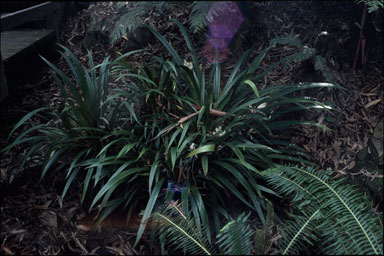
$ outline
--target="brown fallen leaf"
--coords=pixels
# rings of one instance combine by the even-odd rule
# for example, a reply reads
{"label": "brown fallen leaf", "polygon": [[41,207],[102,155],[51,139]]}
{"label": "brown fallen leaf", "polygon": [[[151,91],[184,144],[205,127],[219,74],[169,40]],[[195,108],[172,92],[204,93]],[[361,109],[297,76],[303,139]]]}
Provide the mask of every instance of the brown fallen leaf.
{"label": "brown fallen leaf", "polygon": [[73,237],[76,243],[83,251],[83,253],[88,254],[89,254],[89,253],[84,244],[83,245],[77,237],[75,237],[75,235],[76,234],[72,233],[72,237]]}
{"label": "brown fallen leaf", "polygon": [[375,93],[360,93],[361,96],[371,97],[372,96],[377,96],[377,94]]}
{"label": "brown fallen leaf", "polygon": [[379,103],[379,101],[380,103],[382,99],[378,99],[373,101],[372,101],[366,104],[365,107],[366,108],[372,107],[373,106]]}
{"label": "brown fallen leaf", "polygon": [[38,217],[39,220],[42,225],[45,225],[52,228],[57,229],[58,225],[58,218],[56,212],[52,211],[44,211],[40,213]]}
{"label": "brown fallen leaf", "polygon": [[87,232],[91,230],[91,228],[84,225],[80,225],[82,224],[76,226],[76,227],[81,230]]}
{"label": "brown fallen leaf", "polygon": [[26,230],[25,229],[21,229],[17,230],[18,229],[14,229],[12,230],[8,233],[13,234],[20,234],[26,232]]}
{"label": "brown fallen leaf", "polygon": [[124,255],[124,253],[122,249],[120,248],[113,247],[109,246],[105,246],[105,248],[109,250],[109,251],[118,255]]}
{"label": "brown fallen leaf", "polygon": [[43,210],[47,210],[48,208],[48,206],[46,205],[36,205],[35,203],[34,208]]}
{"label": "brown fallen leaf", "polygon": [[5,171],[1,168],[0,169],[1,177],[0,175],[1,179],[2,180],[6,181],[8,179]]}
{"label": "brown fallen leaf", "polygon": [[347,170],[351,170],[356,164],[356,163],[357,162],[353,161],[349,163],[347,168],[349,169]]}
{"label": "brown fallen leaf", "polygon": [[308,152],[310,153],[311,152],[310,148],[306,145],[303,145],[304,149]]}
{"label": "brown fallen leaf", "polygon": [[14,255],[14,253],[8,248],[6,246],[2,245],[1,248],[6,254],[10,255]]}
{"label": "brown fallen leaf", "polygon": [[102,247],[99,246],[97,247],[96,247],[88,254],[93,255],[95,255],[97,250],[98,250]]}

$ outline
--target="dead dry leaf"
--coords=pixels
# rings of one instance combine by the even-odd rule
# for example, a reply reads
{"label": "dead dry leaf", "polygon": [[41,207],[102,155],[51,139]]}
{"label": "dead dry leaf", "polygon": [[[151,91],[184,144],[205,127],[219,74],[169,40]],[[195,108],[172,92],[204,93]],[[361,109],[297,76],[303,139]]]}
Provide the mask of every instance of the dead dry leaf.
{"label": "dead dry leaf", "polygon": [[14,255],[14,253],[8,248],[6,246],[2,245],[1,248],[6,254],[10,255]]}
{"label": "dead dry leaf", "polygon": [[18,230],[14,229],[12,230],[8,233],[13,234],[20,234],[26,232],[26,230],[24,229],[20,229]]}
{"label": "dead dry leaf", "polygon": [[76,226],[77,228],[83,231],[87,232],[91,230],[91,228],[84,225],[79,224],[79,225]]}
{"label": "dead dry leaf", "polygon": [[378,100],[374,100],[370,102],[363,107],[368,108],[369,108],[377,104],[383,100],[381,99],[376,99]]}
{"label": "dead dry leaf", "polygon": [[357,162],[353,161],[349,163],[347,168],[349,169],[347,170],[351,170],[356,164],[356,163]]}

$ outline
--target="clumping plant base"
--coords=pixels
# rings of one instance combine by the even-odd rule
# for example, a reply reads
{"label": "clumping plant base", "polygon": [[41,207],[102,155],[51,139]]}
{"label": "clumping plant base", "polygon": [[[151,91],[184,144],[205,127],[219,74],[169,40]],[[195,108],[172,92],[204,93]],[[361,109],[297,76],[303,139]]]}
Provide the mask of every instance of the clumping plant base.
{"label": "clumping plant base", "polygon": [[[101,210],[99,222],[118,207],[123,206],[131,213],[141,200],[146,202],[136,240],[136,245],[142,237],[148,221],[159,206],[169,203],[176,199],[180,201],[178,213],[189,214],[194,232],[188,239],[205,252],[212,252],[205,247],[212,244],[212,238],[216,233],[218,241],[225,243],[236,230],[237,237],[252,237],[244,215],[222,230],[223,224],[232,218],[227,210],[229,198],[237,200],[247,209],[256,213],[261,224],[266,224],[266,195],[273,197],[279,194],[294,195],[292,200],[304,216],[295,217],[296,223],[292,224],[287,237],[291,242],[282,242],[288,252],[300,252],[302,242],[314,241],[328,233],[306,231],[325,227],[317,222],[326,216],[329,221],[337,220],[338,225],[351,231],[351,238],[357,243],[348,243],[345,247],[335,246],[332,239],[344,239],[345,234],[324,240],[324,252],[344,252],[380,253],[380,239],[376,235],[376,218],[368,221],[363,213],[356,211],[359,206],[369,207],[356,191],[347,189],[343,192],[336,187],[345,181],[328,182],[328,178],[314,174],[314,170],[283,166],[288,163],[313,164],[310,157],[303,149],[275,139],[270,136],[298,125],[310,125],[325,129],[322,125],[306,121],[286,119],[289,114],[304,110],[330,111],[331,107],[312,98],[294,96],[295,92],[317,88],[332,88],[337,86],[327,83],[304,83],[257,88],[257,82],[276,66],[293,61],[301,61],[314,57],[314,51],[302,45],[298,39],[287,36],[279,37],[270,41],[269,45],[251,60],[252,48],[242,54],[225,83],[221,84],[221,65],[217,60],[209,71],[201,69],[193,46],[186,30],[179,22],[175,21],[184,36],[189,52],[189,58],[182,58],[165,38],[149,27],[155,36],[171,54],[172,61],[154,57],[158,65],[133,69],[123,60],[138,51],[129,52],[112,61],[107,58],[99,65],[95,65],[89,52],[89,69],[81,65],[74,55],[64,46],[62,55],[71,69],[74,81],[48,61],[44,59],[53,71],[54,77],[65,99],[57,110],[41,108],[31,112],[21,119],[11,132],[10,136],[36,114],[47,112],[60,121],[60,125],[29,123],[33,126],[22,133],[3,150],[9,150],[17,145],[24,143],[29,146],[23,165],[37,151],[44,150],[45,156],[43,165],[42,178],[50,171],[66,171],[66,184],[62,194],[64,198],[72,183],[83,183],[82,201],[91,196],[90,210],[97,208]],[[263,70],[261,64],[267,52],[278,45],[288,45],[297,47],[297,53],[284,58]],[[124,81],[128,90],[110,91],[108,87],[111,77]],[[318,189],[323,192],[317,195],[319,202],[308,207],[309,199],[302,193],[316,194]],[[251,245],[239,243],[238,252],[249,252]],[[223,253],[232,253],[231,246],[223,246]],[[190,231],[183,232],[176,223],[173,227],[185,235]],[[300,190],[296,189],[284,181],[292,181]],[[71,163],[63,161],[64,156],[71,156]],[[354,202],[346,197],[359,198],[359,202]],[[201,244],[203,237],[208,242]],[[310,175],[305,180],[304,173]]]}

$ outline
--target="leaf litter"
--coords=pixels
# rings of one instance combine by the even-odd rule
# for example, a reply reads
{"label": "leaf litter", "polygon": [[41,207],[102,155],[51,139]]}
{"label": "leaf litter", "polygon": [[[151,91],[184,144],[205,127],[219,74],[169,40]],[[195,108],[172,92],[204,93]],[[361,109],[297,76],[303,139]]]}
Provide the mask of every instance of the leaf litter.
{"label": "leaf litter", "polygon": [[[335,170],[338,175],[347,176],[354,180],[363,179],[383,179],[383,175],[369,172],[365,167],[357,169],[357,154],[367,146],[384,111],[383,92],[383,59],[371,57],[366,66],[353,73],[350,62],[344,60],[341,49],[331,43],[346,40],[345,20],[348,14],[341,14],[330,19],[327,15],[311,15],[311,6],[303,8],[304,2],[289,2],[282,4],[272,1],[251,3],[261,13],[256,27],[260,29],[260,23],[268,25],[262,32],[242,43],[241,48],[245,50],[252,46],[252,43],[260,45],[254,53],[260,52],[273,37],[284,34],[297,34],[304,44],[314,47],[327,58],[332,60],[331,71],[337,83],[347,89],[347,93],[341,90],[318,90],[310,92],[322,102],[333,102],[339,111],[319,115],[314,112],[307,113],[299,118],[321,123],[331,127],[330,131],[321,130],[315,127],[301,126],[294,132],[284,132],[278,136],[302,147],[313,156],[315,163],[322,168]],[[1,154],[0,171],[1,205],[0,209],[1,225],[1,252],[8,255],[19,254],[47,254],[51,255],[73,253],[87,255],[112,254],[148,254],[149,241],[144,238],[141,247],[132,248],[135,232],[111,229],[104,236],[93,231],[88,224],[83,225],[84,213],[81,209],[79,197],[80,192],[69,195],[63,202],[59,198],[61,184],[56,180],[55,185],[36,182],[40,174],[38,158],[26,167],[26,172],[22,175],[16,171],[26,149],[20,147],[10,152]],[[41,80],[25,92],[20,102],[5,101],[1,105],[0,120],[8,124],[7,129],[27,112],[46,104],[53,108],[57,107],[62,99],[46,66],[41,71]],[[105,15],[114,11],[112,2],[97,2],[70,19],[64,24],[61,36],[61,40],[80,60],[83,65],[88,65],[87,52],[81,46],[81,40],[85,37],[87,16],[95,5],[102,5],[105,9]],[[151,12],[146,20],[170,42],[182,56],[187,53],[183,38],[172,22],[167,18],[175,18],[185,25],[189,21],[189,6],[180,6],[160,15],[155,11]],[[297,75],[304,68],[300,64],[292,63],[283,68],[278,66],[256,85],[260,87],[298,82],[304,78]],[[144,53],[134,54],[128,61],[133,67],[152,64],[152,56],[161,56],[170,60],[170,55],[158,41],[146,46]],[[91,47],[95,63],[99,63],[105,56],[110,55],[115,59],[122,50],[122,43],[113,46],[97,44]],[[206,30],[190,36],[205,69],[211,67],[202,56]],[[263,63],[265,67],[293,51],[288,47],[281,47],[273,50]],[[222,78],[228,77],[237,57],[242,53],[238,51],[230,51],[228,61],[223,63]],[[327,30],[337,30],[327,44],[319,40],[318,35]],[[53,63],[67,74],[71,72],[61,57]],[[2,149],[7,143],[5,133],[3,128],[0,144]],[[325,9],[330,10],[337,7],[337,3],[329,2]],[[112,85],[116,87],[122,86],[117,82]],[[280,10],[284,15],[274,15]],[[382,213],[382,205],[376,210]],[[341,57],[336,61],[338,52]]]}

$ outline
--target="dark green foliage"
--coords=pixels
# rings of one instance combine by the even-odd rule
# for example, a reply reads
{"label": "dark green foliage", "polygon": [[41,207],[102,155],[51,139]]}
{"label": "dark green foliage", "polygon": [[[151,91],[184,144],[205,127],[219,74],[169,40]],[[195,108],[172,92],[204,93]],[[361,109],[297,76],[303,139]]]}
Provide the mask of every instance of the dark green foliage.
{"label": "dark green foliage", "polygon": [[267,211],[266,222],[262,229],[256,229],[255,232],[253,245],[254,249],[254,254],[258,255],[262,255],[266,253],[266,252],[269,248],[271,239],[272,239],[272,232],[273,234],[272,228],[274,227],[275,223],[275,214],[272,202],[267,199],[265,199],[265,200],[267,204]]}
{"label": "dark green foliage", "polygon": [[140,2],[120,2],[116,4],[117,11],[124,8],[125,9],[129,8],[129,12],[123,15],[115,24],[114,28],[111,33],[111,44],[112,44],[123,36],[128,32],[128,33],[132,32],[132,28],[139,26],[144,24],[144,19],[148,13],[152,10],[156,10],[160,12],[168,7],[169,2],[159,1],[146,1]]}
{"label": "dark green foliage", "polygon": [[303,62],[310,59],[313,64],[316,71],[320,72],[324,77],[326,82],[335,83],[334,78],[332,73],[327,65],[327,60],[322,56],[317,54],[317,50],[304,45],[302,43],[297,37],[287,36],[289,35],[284,35],[271,40],[270,45],[274,47],[278,44],[294,46],[298,46],[299,50],[296,54],[288,56],[283,59],[286,63],[286,64],[292,61],[295,62]]}
{"label": "dark green foliage", "polygon": [[[282,255],[305,253],[308,246],[312,248],[311,253],[332,255],[337,254],[383,255],[383,233],[382,218],[374,214],[371,201],[343,178],[334,179],[328,172],[311,168],[302,168],[286,166],[281,166],[276,168],[263,171],[262,175],[276,191],[290,198],[296,213],[288,213],[290,220],[282,221],[283,236],[279,241]],[[231,255],[241,255],[250,254],[252,247],[251,238],[253,231],[247,223],[248,216],[241,214],[238,218],[227,223],[217,235],[216,243],[220,249],[220,254]],[[179,206],[172,204],[173,212],[165,211],[155,212],[153,216],[161,216],[160,223],[167,222],[172,219],[172,225],[159,225],[162,232],[167,232],[168,243],[176,245],[186,243],[196,227],[194,219],[182,213]],[[265,231],[271,228],[273,207],[269,212],[267,224],[261,232],[257,232],[255,239],[255,249],[260,248],[259,242],[263,244],[270,239]],[[199,248],[207,248],[207,238],[200,235],[196,240]],[[198,253],[198,250],[189,250],[194,246],[184,247],[187,253]],[[264,254],[264,249],[258,249],[256,254]],[[211,249],[203,252],[213,252]]]}
{"label": "dark green foliage", "polygon": [[[156,59],[161,64],[157,67],[145,68],[134,73],[130,70],[124,70],[124,62],[115,70],[121,74],[118,78],[129,77],[128,87],[137,89],[137,97],[141,98],[142,105],[135,114],[145,128],[141,135],[140,143],[146,153],[141,158],[151,166],[148,188],[151,193],[153,187],[163,175],[173,182],[181,185],[185,190],[180,196],[183,207],[192,211],[198,229],[202,231],[202,226],[207,225],[209,216],[215,218],[218,226],[222,217],[228,218],[226,199],[220,191],[227,190],[241,202],[258,213],[260,220],[264,222],[262,193],[274,193],[258,183],[258,169],[268,168],[280,160],[305,162],[310,163],[308,156],[300,149],[284,149],[286,142],[268,139],[269,134],[301,124],[318,125],[314,123],[295,120],[283,121],[279,120],[280,115],[299,109],[321,108],[327,111],[329,107],[313,99],[292,97],[292,92],[319,87],[334,87],[330,84],[317,84],[311,83],[296,85],[273,86],[259,91],[254,83],[279,64],[294,60],[301,52],[281,61],[265,70],[259,70],[260,65],[268,50],[279,44],[287,44],[287,39],[276,39],[246,67],[252,50],[246,51],[240,58],[233,71],[225,84],[221,85],[221,67],[217,62],[211,70],[209,76],[205,76],[205,70],[200,70],[194,47],[184,27],[176,21],[185,39],[190,53],[191,62],[179,56],[175,49],[158,33],[150,27],[154,34],[163,44],[173,57],[173,62]],[[146,224],[144,217],[137,237],[139,240]],[[153,204],[148,204],[144,214],[148,217],[153,208]],[[205,231],[208,238],[214,232],[209,228]],[[203,191],[208,191],[209,197],[203,196]],[[293,108],[283,108],[291,103]],[[175,195],[167,194],[171,198]],[[157,200],[155,195],[152,200]]]}
{"label": "dark green foliage", "polygon": [[284,226],[285,235],[281,241],[281,248],[284,254],[299,254],[306,246],[306,244],[315,245],[319,254],[383,254],[383,228],[380,218],[373,213],[371,201],[357,190],[357,188],[351,185],[343,178],[334,179],[329,172],[317,170],[310,168],[287,167],[264,170],[263,175],[275,191],[279,193],[290,197],[294,206],[297,208],[297,214],[292,215],[292,221],[287,222]]}
{"label": "dark green foliage", "polygon": [[383,8],[384,6],[384,0],[355,0],[355,3],[358,4],[363,3],[368,6],[368,12],[370,13],[379,10],[379,8]]}
{"label": "dark green foliage", "polygon": [[254,232],[251,228],[247,221],[250,215],[250,214],[246,215],[243,213],[238,216],[236,220],[233,220],[229,222],[222,228],[217,236],[217,243],[221,250],[222,254],[231,255],[248,255],[251,253],[252,245],[252,237]]}
{"label": "dark green foliage", "polygon": [[248,223],[248,219],[250,214],[246,215],[244,213],[240,214],[237,218],[230,221],[223,227],[220,230],[216,238],[216,246],[210,242],[210,239],[203,235],[206,233],[199,232],[195,220],[190,214],[182,213],[181,206],[174,202],[172,202],[152,214],[153,226],[157,233],[160,239],[165,239],[165,241],[169,246],[169,248],[178,249],[183,249],[183,252],[189,254],[207,254],[205,255],[217,254],[218,250],[220,254],[233,255],[250,255],[252,248],[252,236],[254,232]]}
{"label": "dark green foliage", "polygon": [[206,18],[211,7],[215,2],[216,1],[194,1],[193,4],[192,12],[192,16],[190,22],[190,26],[193,31],[193,33],[195,33],[201,30],[207,26],[206,22]]}
{"label": "dark green foliage", "polygon": [[[96,71],[90,51],[89,54],[90,72],[80,64],[74,55],[67,48],[60,46],[66,51],[61,54],[70,66],[75,81],[73,81],[43,57],[43,59],[54,71],[54,77],[64,97],[64,100],[58,110],[50,111],[50,114],[60,121],[60,125],[44,124],[37,125],[32,123],[32,127],[23,133],[12,143],[4,150],[8,150],[18,144],[27,142],[31,146],[31,150],[26,157],[25,160],[34,153],[39,151],[40,147],[44,148],[45,159],[42,177],[45,175],[49,168],[55,164],[64,154],[70,152],[76,155],[76,161],[88,157],[100,146],[99,139],[101,137],[116,124],[115,115],[111,114],[107,115],[106,110],[113,102],[105,102],[108,93],[109,71],[109,62],[107,57],[99,67],[100,71],[100,75],[96,76]],[[40,109],[30,113],[20,120],[13,130],[10,135],[19,127],[32,117],[32,115],[37,113],[45,109]],[[68,175],[70,175],[73,168],[70,168]],[[39,135],[31,135],[37,131]]]}
{"label": "dark green foliage", "polygon": [[[156,31],[150,28],[153,33],[163,44],[172,56],[172,61],[155,58],[159,64],[134,70],[123,61],[131,52],[111,62],[107,59],[98,66],[94,65],[90,54],[90,71],[80,65],[77,59],[66,48],[63,54],[75,77],[75,83],[47,61],[55,72],[54,76],[65,97],[62,107],[56,116],[62,125],[43,124],[31,128],[25,133],[20,135],[7,149],[21,143],[34,142],[30,147],[32,152],[44,144],[46,150],[43,174],[66,153],[69,161],[63,161],[63,166],[67,166],[67,182],[63,193],[63,197],[74,180],[84,180],[82,200],[88,194],[93,194],[90,210],[97,207],[101,211],[99,222],[120,205],[124,206],[131,214],[142,201],[145,205],[142,221],[137,234],[136,245],[140,240],[153,210],[160,204],[170,202],[175,198],[180,199],[183,212],[190,212],[197,229],[209,241],[216,230],[220,230],[222,221],[231,219],[227,210],[230,205],[229,200],[234,198],[245,207],[256,212],[260,222],[265,223],[265,194],[277,194],[261,184],[263,177],[260,170],[277,166],[285,162],[296,162],[312,164],[310,156],[302,149],[287,142],[274,139],[273,135],[297,125],[311,125],[325,128],[317,123],[286,119],[281,117],[298,110],[320,109],[326,111],[331,108],[313,98],[293,96],[295,92],[317,88],[331,88],[335,85],[324,83],[305,83],[289,85],[271,86],[261,89],[256,86],[257,82],[277,66],[292,61],[299,61],[311,55],[303,46],[295,53],[264,69],[261,64],[268,51],[279,45],[298,45],[296,38],[282,37],[271,41],[269,46],[252,59],[252,48],[242,54],[228,79],[222,84],[221,65],[216,62],[209,71],[201,69],[194,47],[184,26],[175,21],[182,33],[189,51],[188,58],[180,56],[170,43]],[[125,83],[128,88],[108,93],[108,80],[110,72]],[[14,129],[19,127],[40,109],[27,115]],[[26,133],[38,131],[39,135],[26,138]],[[239,246],[238,250],[248,250],[249,246]],[[214,225],[210,225],[210,219],[214,219]],[[236,221],[231,227],[236,228]]]}
{"label": "dark green foliage", "polygon": [[[128,112],[118,106],[122,103],[118,99],[109,97],[109,83],[110,63],[109,58],[104,59],[102,63],[96,66],[93,61],[91,52],[88,52],[89,62],[89,70],[80,64],[79,60],[65,47],[61,46],[65,51],[61,53],[71,70],[74,81],[51,63],[42,57],[52,70],[55,81],[59,87],[64,99],[56,111],[43,108],[32,111],[19,121],[11,132],[10,136],[22,125],[30,124],[32,127],[23,132],[8,146],[3,150],[9,150],[19,144],[25,143],[30,147],[20,168],[35,154],[42,154],[43,164],[42,179],[50,169],[59,170],[69,163],[60,164],[64,158],[70,156],[72,160],[66,174],[67,181],[62,194],[63,198],[69,187],[78,176],[85,176],[80,174],[86,172],[82,200],[89,188],[90,180],[93,175],[95,180],[94,185],[96,186],[98,182],[103,176],[107,176],[100,166],[90,164],[90,160],[98,156],[101,149],[109,143],[108,138],[113,131],[126,123],[124,119]],[[34,115],[43,111],[48,112],[42,117],[48,121],[44,124],[37,124],[33,122],[27,122]],[[124,55],[128,56],[134,52]],[[49,119],[53,118],[54,122]]]}
{"label": "dark green foliage", "polygon": [[184,214],[181,209],[181,207],[174,202],[172,202],[164,206],[159,210],[152,214],[152,226],[156,229],[156,233],[164,235],[164,237],[157,235],[161,238],[165,238],[165,242],[169,244],[175,250],[181,249],[189,254],[205,254],[209,255],[213,253],[213,249],[204,235],[204,233],[198,231],[196,224],[189,214]]}

